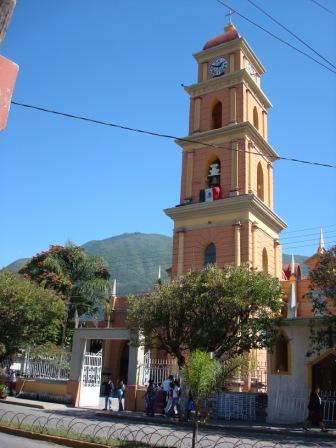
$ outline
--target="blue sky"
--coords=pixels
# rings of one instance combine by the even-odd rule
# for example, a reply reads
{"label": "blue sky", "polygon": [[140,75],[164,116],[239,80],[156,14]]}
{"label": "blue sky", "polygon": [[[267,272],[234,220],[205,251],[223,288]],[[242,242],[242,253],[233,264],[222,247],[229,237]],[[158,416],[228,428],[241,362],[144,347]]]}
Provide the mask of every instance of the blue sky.
{"label": "blue sky", "polygon": [[[140,2],[135,0],[60,0],[53,2],[42,0],[19,1],[0,53],[21,66],[13,98],[17,101],[141,128],[182,136],[187,136],[189,97],[179,84],[193,84],[196,79],[196,63],[191,55],[200,50],[208,39],[221,32],[226,23],[226,9],[213,0],[148,0]],[[0,266],[45,249],[50,245],[71,240],[78,244],[134,231],[172,235],[172,223],[162,210],[179,202],[181,156],[179,147],[170,141],[72,120],[12,106],[7,129],[0,134],[2,211],[0,223]],[[267,69],[261,85],[274,106],[269,115],[269,142],[281,155],[335,164],[336,112],[335,74],[310,61],[238,17],[233,17],[237,28],[250,44]],[[275,165],[275,210],[290,226],[283,234],[284,251],[310,255],[316,248],[320,224],[324,227],[327,245],[336,242],[336,218],[335,169],[278,161]],[[294,31],[336,65],[336,19],[310,0],[254,1]],[[228,0],[237,10],[306,51],[304,47],[270,21],[245,0]],[[319,0],[327,7],[336,11],[334,0]]]}

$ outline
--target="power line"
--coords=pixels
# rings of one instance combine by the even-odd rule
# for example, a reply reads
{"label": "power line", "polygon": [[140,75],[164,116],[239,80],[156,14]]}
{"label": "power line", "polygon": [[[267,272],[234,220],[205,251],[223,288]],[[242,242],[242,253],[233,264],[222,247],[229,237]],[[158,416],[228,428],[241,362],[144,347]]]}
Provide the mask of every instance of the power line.
{"label": "power line", "polygon": [[[317,241],[317,236],[318,236],[316,232],[312,233],[304,234],[300,233],[300,237],[302,237],[315,236]],[[327,235],[336,233],[336,230],[328,230],[330,231],[325,231],[323,232],[324,236]],[[281,238],[282,241],[292,239],[297,239],[297,236],[293,235],[295,236],[292,236]]]}
{"label": "power line", "polygon": [[296,47],[270,31],[253,21],[247,17],[240,13],[229,5],[225,3],[221,0],[214,0],[223,6],[230,9],[242,18],[260,29],[274,38],[278,40],[289,47],[303,55],[335,74],[336,74],[336,71],[332,69],[328,66],[322,63],[305,52]]}
{"label": "power line", "polygon": [[331,227],[335,227],[336,225],[336,224],[332,224],[328,225],[324,225],[312,227],[308,228],[300,229],[289,231],[285,230],[287,236],[287,234],[297,233],[299,232],[300,234],[303,230],[304,231],[308,230],[321,229],[322,226],[322,230],[323,229]]}
{"label": "power line", "polygon": [[246,0],[277,24],[285,30],[294,37],[300,42],[312,51],[318,56],[326,62],[336,69],[336,66],[322,55],[313,48],[302,39],[296,34],[293,32],[287,27],[281,23],[276,19],[273,17],[263,9],[251,0]]}
{"label": "power line", "polygon": [[[222,146],[188,138],[181,138],[173,135],[140,129],[101,120],[99,120],[88,117],[71,114],[41,107],[29,104],[12,101],[11,103],[18,106],[65,117],[106,126],[133,132],[169,139],[196,144],[198,144],[216,149],[220,149],[256,155],[262,157],[261,153],[242,149]],[[281,156],[277,156],[276,159],[281,160],[312,165],[336,169],[336,165],[316,162]]]}
{"label": "power line", "polygon": [[318,2],[319,1],[314,0],[310,0],[321,8],[328,12],[329,13],[336,17],[336,13],[326,7]]}

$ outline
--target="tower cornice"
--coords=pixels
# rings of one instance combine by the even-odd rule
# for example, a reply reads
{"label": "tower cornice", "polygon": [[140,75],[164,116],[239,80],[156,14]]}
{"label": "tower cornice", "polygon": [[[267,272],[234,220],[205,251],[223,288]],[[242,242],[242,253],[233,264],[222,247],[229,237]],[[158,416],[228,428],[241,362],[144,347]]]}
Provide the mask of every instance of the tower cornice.
{"label": "tower cornice", "polygon": [[249,121],[233,124],[220,128],[207,131],[194,133],[183,138],[180,140],[178,139],[174,141],[182,147],[184,151],[192,151],[198,148],[204,147],[204,143],[208,144],[219,145],[219,146],[225,142],[236,140],[247,137],[268,157],[273,161],[278,159],[278,155],[275,151]]}
{"label": "tower cornice", "polygon": [[248,43],[244,38],[240,38],[216,46],[212,48],[195,53],[193,57],[200,63],[208,61],[210,57],[211,58],[221,54],[228,51],[232,52],[238,50],[242,50],[257,70],[260,75],[266,72],[265,68],[252,49]]}
{"label": "tower cornice", "polygon": [[243,83],[258,99],[265,110],[273,106],[271,102],[259,86],[255,82],[246,69],[241,69],[241,70],[226,74],[220,77],[210,79],[188,86],[183,87],[193,99],[193,97],[198,97],[211,92],[216,91],[220,89],[233,87],[238,84]]}
{"label": "tower cornice", "polygon": [[262,201],[258,197],[253,194],[242,195],[210,202],[203,202],[165,209],[164,213],[176,222],[190,221],[194,218],[201,218],[208,219],[209,216],[237,214],[240,212],[246,211],[250,212],[276,232],[278,233],[287,227],[287,224]]}

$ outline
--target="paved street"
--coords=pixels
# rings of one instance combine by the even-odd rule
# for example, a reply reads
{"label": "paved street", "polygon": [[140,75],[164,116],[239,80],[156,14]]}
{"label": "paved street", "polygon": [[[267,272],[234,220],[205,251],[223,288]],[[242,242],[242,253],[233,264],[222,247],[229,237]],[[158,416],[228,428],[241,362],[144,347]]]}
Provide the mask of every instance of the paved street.
{"label": "paved street", "polygon": [[[123,438],[126,433],[130,439],[145,441],[146,437],[155,442],[161,440],[170,446],[180,446],[184,448],[190,447],[190,440],[191,432],[190,428],[176,427],[163,419],[162,424],[154,424],[136,423],[132,421],[114,419],[108,416],[97,417],[94,410],[81,410],[72,408],[50,411],[0,403],[0,415],[8,411],[7,419],[15,413],[21,414],[18,418],[26,423],[33,423],[37,416],[42,424],[49,427],[68,428],[72,431],[87,434],[94,432],[100,436],[115,438]],[[229,429],[221,430],[205,430],[201,429],[199,438],[204,440],[201,446],[210,448],[220,441],[220,448],[242,447],[269,448],[278,443],[277,448],[310,447],[335,447],[335,439],[308,438],[303,434],[299,436],[287,436],[272,434],[230,431]]]}
{"label": "paved street", "polygon": [[0,433],[0,448],[59,448],[62,446],[44,441],[37,441],[29,439],[11,435],[3,433]]}

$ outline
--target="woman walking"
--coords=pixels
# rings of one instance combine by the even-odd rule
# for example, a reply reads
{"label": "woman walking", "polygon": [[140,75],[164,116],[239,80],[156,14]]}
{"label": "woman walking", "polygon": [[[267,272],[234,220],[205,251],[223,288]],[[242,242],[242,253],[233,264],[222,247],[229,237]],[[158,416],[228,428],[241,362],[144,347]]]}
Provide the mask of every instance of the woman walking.
{"label": "woman walking", "polygon": [[308,423],[316,424],[320,427],[322,432],[327,432],[324,425],[323,421],[322,408],[322,400],[320,396],[320,389],[317,385],[311,393],[309,402],[308,407],[309,413],[308,417],[304,423],[303,428],[305,431],[309,431],[307,427]]}

